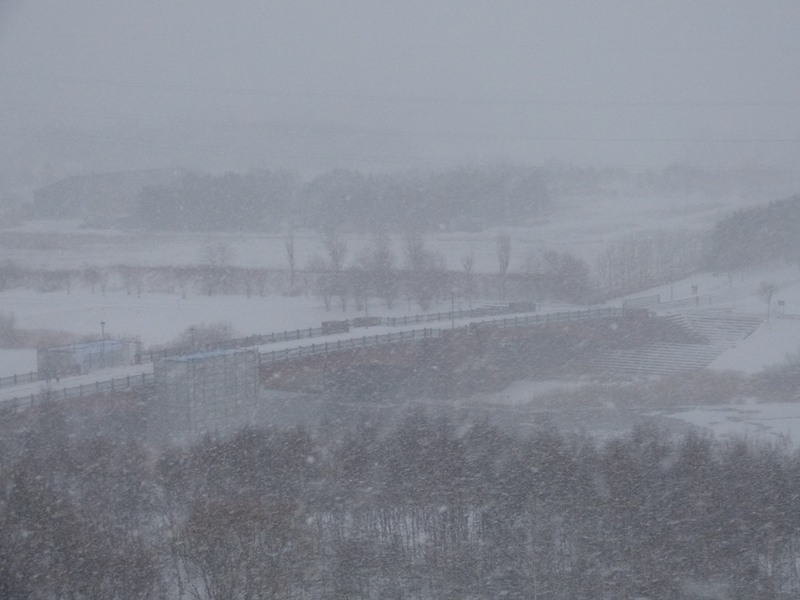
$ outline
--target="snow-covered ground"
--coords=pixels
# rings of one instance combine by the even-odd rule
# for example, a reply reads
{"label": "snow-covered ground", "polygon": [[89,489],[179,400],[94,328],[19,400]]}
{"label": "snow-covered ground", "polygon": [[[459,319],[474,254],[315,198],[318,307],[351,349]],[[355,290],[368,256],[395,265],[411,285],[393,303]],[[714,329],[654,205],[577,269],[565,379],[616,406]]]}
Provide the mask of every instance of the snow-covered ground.
{"label": "snow-covered ground", "polygon": [[770,442],[786,441],[800,448],[800,403],[761,403],[754,404],[691,408],[676,411],[660,412],[653,414],[676,419],[707,430],[713,433],[715,437],[731,439],[739,437]]}
{"label": "snow-covered ground", "polygon": [[108,382],[114,380],[136,379],[145,375],[153,375],[153,363],[147,363],[139,365],[131,365],[104,369],[48,381],[37,381],[6,387],[0,387],[0,403],[16,398],[24,398],[46,392],[52,392],[57,398],[59,393],[66,389],[75,391],[82,385],[88,390],[98,383]]}
{"label": "snow-covered ground", "polygon": [[[0,291],[0,313],[13,313],[19,328],[62,331],[78,335],[100,334],[102,322],[109,337],[139,337],[146,347],[170,343],[191,326],[228,322],[239,336],[319,326],[322,321],[360,316],[352,307],[345,313],[336,307],[326,312],[321,299],[304,296],[216,296],[145,293],[140,297],[110,288],[105,295],[77,286],[70,290],[45,293],[27,289]],[[39,222],[0,230],[3,258],[31,268],[59,268],[82,269],[90,265],[167,266],[201,264],[207,261],[207,246],[223,243],[228,249],[231,265],[280,269],[288,267],[283,234],[146,233],[80,229],[77,222]],[[547,249],[570,251],[592,264],[605,243],[647,231],[706,231],[722,213],[753,202],[711,200],[700,198],[606,198],[564,200],[554,213],[527,227],[505,229],[512,238],[511,272],[522,270],[527,255]],[[800,319],[786,318],[800,314],[800,270],[795,266],[776,266],[727,274],[702,273],[638,293],[631,297],[659,295],[661,302],[655,309],[665,314],[677,310],[718,310],[767,316],[767,305],[757,292],[762,281],[779,286],[771,302],[771,319],[744,340],[718,357],[709,368],[753,374],[800,352]],[[800,405],[758,405],[672,411],[666,416],[708,428],[720,435],[735,433],[800,436],[793,428],[800,425]],[[478,233],[435,232],[426,236],[427,247],[444,255],[449,268],[459,270],[462,256],[473,253],[476,272],[497,272],[496,229]],[[569,382],[518,382],[483,399],[488,405],[522,407],[536,395],[579,384]],[[35,350],[0,350],[0,377],[36,369]],[[318,232],[296,231],[297,263],[304,266],[313,254],[325,255]],[[374,300],[369,313],[393,316],[419,312],[402,301],[390,312]],[[370,241],[370,235],[348,235],[348,261],[352,261]],[[402,256],[402,238],[394,235],[395,253]],[[433,307],[433,311],[449,311],[449,306]],[[622,298],[608,306],[622,305]]]}
{"label": "snow-covered ground", "polygon": [[769,322],[765,322],[754,332],[735,347],[728,350],[722,354],[709,365],[710,369],[725,371],[737,371],[747,374],[753,374],[761,371],[767,367],[781,364],[789,358],[796,358],[800,352],[800,321],[774,318]]}
{"label": "snow-covered ground", "polygon": [[474,395],[469,400],[473,403],[478,402],[502,406],[525,406],[538,396],[562,390],[573,390],[585,384],[581,382],[561,380],[552,380],[538,381],[523,380],[514,382],[501,391]]}
{"label": "snow-covered ground", "polygon": [[[354,328],[347,332],[313,338],[295,339],[265,344],[256,348],[262,354],[276,353],[280,356],[282,352],[300,347],[311,348],[315,345],[319,348],[323,344],[334,344],[338,341],[386,336],[392,334],[415,332],[420,333],[423,329],[432,330],[441,330],[453,327],[466,327],[475,322],[486,322],[504,318],[501,316],[489,316],[478,318],[470,318],[436,321],[428,323],[358,328]],[[77,375],[69,376],[47,382],[37,381],[0,388],[0,401],[37,394],[47,390],[55,392],[76,388],[80,385],[86,386],[119,378],[132,377],[153,373],[153,363],[144,363],[140,365],[123,366],[93,371]],[[526,399],[527,390],[534,382],[523,382],[515,398],[521,401]],[[36,371],[36,354],[34,350],[31,364],[29,355],[24,363],[18,356],[18,365],[33,366],[31,370]],[[21,371],[8,371],[5,376],[0,370],[0,377],[23,373]],[[28,351],[5,351],[11,357],[17,357],[15,353]],[[544,383],[538,386],[542,392],[550,389]],[[528,313],[528,316],[534,317],[542,313]],[[523,318],[526,314],[519,314],[517,318]],[[5,355],[0,353],[0,362]],[[557,385],[569,385],[561,382]]]}
{"label": "snow-covered ground", "polygon": [[549,421],[577,432],[585,431],[602,436],[609,432],[613,435],[627,431],[633,424],[645,420],[667,428],[677,427],[681,431],[689,425],[709,431],[713,436],[724,440],[745,437],[750,440],[770,443],[787,442],[800,449],[800,403],[757,403],[753,401],[740,404],[676,408],[660,410],[638,409],[631,407],[621,410],[612,405],[589,407],[579,409],[573,406],[561,410],[551,404],[545,409],[537,408],[536,397],[558,391],[568,392],[586,384],[586,382],[567,381],[516,381],[500,392],[477,394],[460,402],[464,406],[489,406],[500,412],[515,410],[520,422],[535,422],[538,415],[548,415]]}
{"label": "snow-covered ground", "polygon": [[65,331],[79,335],[92,334],[100,335],[102,322],[108,337],[124,336],[139,337],[146,347],[168,343],[194,325],[228,322],[241,336],[319,326],[322,321],[341,318],[341,311],[326,312],[320,300],[306,297],[269,296],[265,297],[189,295],[184,299],[178,294],[144,293],[140,299],[123,291],[91,294],[89,290],[81,289],[65,292],[39,293],[33,290],[17,289],[0,293],[0,312],[9,312],[15,314],[17,327],[24,329],[49,329]]}
{"label": "snow-covered ground", "polygon": [[[729,274],[700,273],[690,277],[634,294],[608,304],[621,306],[624,300],[659,295],[661,303],[647,307],[664,315],[682,311],[718,311],[752,315],[763,318],[764,322],[756,331],[722,354],[708,366],[715,370],[731,370],[749,374],[757,373],[766,367],[781,364],[789,357],[798,355],[800,351],[800,268],[796,265],[777,265],[758,269],[748,269]],[[777,290],[770,302],[768,319],[768,305],[758,291],[762,283],[776,284]],[[697,286],[697,297],[692,292],[693,286]]]}
{"label": "snow-covered ground", "polygon": [[[326,312],[321,299],[304,296],[213,296],[146,293],[139,297],[120,291],[93,294],[85,287],[71,290],[43,293],[28,289],[14,289],[0,292],[0,312],[14,314],[18,328],[64,331],[78,335],[100,334],[102,321],[108,336],[139,337],[146,347],[169,343],[193,325],[228,322],[239,335],[261,334],[318,326],[323,321],[359,316],[352,307],[345,314],[336,306]],[[769,271],[748,271],[734,274],[732,280],[726,275],[701,274],[642,292],[633,296],[660,295],[663,304],[654,308],[667,312],[671,310],[668,300],[689,302],[682,310],[692,309],[692,287],[697,284],[701,309],[729,310],[766,316],[768,306],[756,291],[762,281],[775,282],[779,288],[772,301],[772,318],[750,336],[715,360],[710,368],[754,373],[770,365],[778,364],[800,351],[800,320],[778,317],[778,301],[785,303],[779,310],[787,315],[800,315],[800,272],[795,266],[775,268]],[[0,357],[0,376],[29,371],[32,361],[30,352],[24,360],[13,353],[4,352]],[[391,312],[374,300],[369,313],[396,316],[410,314],[406,302],[399,302]],[[447,311],[451,307],[442,305],[433,309]],[[418,312],[417,307],[412,307],[410,313]],[[620,300],[609,305],[622,305]]]}
{"label": "snow-covered ground", "polygon": [[[204,247],[222,243],[229,249],[230,265],[274,269],[287,269],[285,235],[278,233],[220,233],[154,232],[83,229],[78,220],[65,221],[31,221],[15,227],[0,229],[0,245],[5,259],[32,268],[58,269],[116,265],[151,266],[199,265],[207,261]],[[675,195],[647,197],[615,196],[568,198],[560,199],[554,211],[528,226],[503,228],[513,240],[510,271],[523,270],[528,253],[545,249],[571,252],[592,264],[605,243],[640,233],[656,231],[700,231],[709,229],[720,215],[755,202],[738,198],[712,199],[696,196]],[[497,272],[496,228],[476,233],[454,232],[430,233],[426,235],[427,248],[444,255],[449,269],[460,270],[461,257],[473,252],[476,272]],[[317,231],[297,230],[295,236],[297,265],[304,266],[314,254],[324,255],[322,240]],[[348,262],[354,260],[360,250],[370,244],[371,236],[351,234],[348,238]],[[403,236],[392,235],[396,255],[402,255]]]}
{"label": "snow-covered ground", "polygon": [[11,376],[15,374],[25,374],[37,371],[37,355],[36,350],[26,349],[4,349],[0,348],[0,378]]}

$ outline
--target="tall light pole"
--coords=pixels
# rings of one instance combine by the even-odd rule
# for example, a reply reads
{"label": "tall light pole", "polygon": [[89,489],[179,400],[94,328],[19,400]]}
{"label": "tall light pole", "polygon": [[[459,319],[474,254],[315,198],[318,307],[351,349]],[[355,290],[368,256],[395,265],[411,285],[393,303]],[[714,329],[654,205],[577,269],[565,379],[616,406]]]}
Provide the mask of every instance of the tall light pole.
{"label": "tall light pole", "polygon": [[451,328],[454,329],[455,325],[454,326],[455,316],[455,291],[451,292]]}
{"label": "tall light pole", "polygon": [[104,348],[105,336],[104,332],[105,322],[101,320],[101,368],[105,368],[104,353]]}

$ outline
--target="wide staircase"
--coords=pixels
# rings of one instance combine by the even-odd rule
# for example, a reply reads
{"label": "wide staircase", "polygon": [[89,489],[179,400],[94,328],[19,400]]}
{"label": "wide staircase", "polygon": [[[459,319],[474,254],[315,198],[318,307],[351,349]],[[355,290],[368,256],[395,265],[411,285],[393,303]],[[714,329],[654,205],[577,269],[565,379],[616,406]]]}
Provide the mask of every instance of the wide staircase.
{"label": "wide staircase", "polygon": [[735,346],[759,327],[764,320],[757,316],[736,314],[714,311],[693,311],[664,316],[670,322],[703,339],[707,343],[661,343],[655,342],[631,349],[619,350],[600,356],[593,360],[591,366],[593,370],[600,371],[648,375],[663,375],[694,371],[705,368],[718,356],[728,349]]}

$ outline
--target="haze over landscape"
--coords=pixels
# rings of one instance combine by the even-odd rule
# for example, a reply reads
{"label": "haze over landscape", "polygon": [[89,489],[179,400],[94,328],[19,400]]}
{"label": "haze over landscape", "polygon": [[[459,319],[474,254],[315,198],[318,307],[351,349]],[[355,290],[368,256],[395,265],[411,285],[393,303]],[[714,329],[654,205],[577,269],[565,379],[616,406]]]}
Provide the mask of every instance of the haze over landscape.
{"label": "haze over landscape", "polygon": [[272,598],[550,598],[790,599],[800,595],[800,47],[800,4],[794,1],[404,1],[137,0],[0,0],[0,533],[0,598],[230,600]]}
{"label": "haze over landscape", "polygon": [[311,172],[337,167],[382,170],[410,167],[429,168],[488,161],[539,163],[554,160],[591,166],[660,167],[673,163],[719,168],[796,169],[798,140],[797,3],[727,1],[644,3],[628,0],[605,2],[419,2],[262,2],[239,0],[223,5],[205,0],[123,3],[82,0],[5,1],[0,8],[0,120],[4,180],[14,185],[37,184],[70,174],[158,167],[184,167],[217,170],[286,167]]}

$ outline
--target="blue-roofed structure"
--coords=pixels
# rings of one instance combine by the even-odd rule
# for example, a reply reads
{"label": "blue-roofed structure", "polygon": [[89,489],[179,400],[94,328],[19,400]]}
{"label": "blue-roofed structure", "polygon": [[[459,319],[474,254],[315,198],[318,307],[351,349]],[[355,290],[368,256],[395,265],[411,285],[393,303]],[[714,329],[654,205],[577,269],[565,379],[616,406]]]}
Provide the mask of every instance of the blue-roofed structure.
{"label": "blue-roofed structure", "polygon": [[37,366],[39,373],[47,379],[85,373],[100,369],[134,364],[137,353],[137,342],[118,340],[101,340],[37,350]]}

